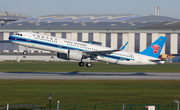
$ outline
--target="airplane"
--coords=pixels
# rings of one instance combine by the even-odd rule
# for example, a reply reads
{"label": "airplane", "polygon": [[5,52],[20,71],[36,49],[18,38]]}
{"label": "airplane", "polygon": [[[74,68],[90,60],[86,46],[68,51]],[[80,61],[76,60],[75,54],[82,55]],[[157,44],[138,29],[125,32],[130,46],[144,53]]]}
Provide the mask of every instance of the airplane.
{"label": "airplane", "polygon": [[98,45],[93,44],[92,42],[88,43],[81,42],[62,38],[50,36],[42,34],[39,34],[31,32],[19,32],[14,35],[9,36],[9,40],[12,42],[26,47],[26,48],[23,53],[24,54],[28,53],[27,52],[27,48],[36,48],[38,49],[50,51],[57,52],[57,57],[61,59],[71,60],[75,60],[79,61],[79,66],[83,67],[85,61],[87,67],[91,67],[92,65],[91,60],[95,60],[99,61],[106,62],[123,65],[148,65],[163,64],[166,62],[158,58],[162,50],[167,38],[163,36],[161,36],[148,47],[144,50],[142,52],[136,53],[123,50],[128,43],[128,42],[123,46],[119,49],[115,49]]}

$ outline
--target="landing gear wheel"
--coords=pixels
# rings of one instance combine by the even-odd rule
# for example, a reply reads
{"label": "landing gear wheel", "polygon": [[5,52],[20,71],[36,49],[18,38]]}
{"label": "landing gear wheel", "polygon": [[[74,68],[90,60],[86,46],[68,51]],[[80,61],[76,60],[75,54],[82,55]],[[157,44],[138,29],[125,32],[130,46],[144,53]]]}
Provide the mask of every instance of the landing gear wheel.
{"label": "landing gear wheel", "polygon": [[83,67],[84,66],[84,62],[79,62],[79,66]]}
{"label": "landing gear wheel", "polygon": [[25,55],[28,53],[25,51],[22,53]]}
{"label": "landing gear wheel", "polygon": [[26,48],[23,53],[23,55],[26,55],[28,51],[28,49],[27,51],[28,47],[24,47]]}
{"label": "landing gear wheel", "polygon": [[91,67],[93,65],[89,62],[87,63],[86,64],[87,67]]}

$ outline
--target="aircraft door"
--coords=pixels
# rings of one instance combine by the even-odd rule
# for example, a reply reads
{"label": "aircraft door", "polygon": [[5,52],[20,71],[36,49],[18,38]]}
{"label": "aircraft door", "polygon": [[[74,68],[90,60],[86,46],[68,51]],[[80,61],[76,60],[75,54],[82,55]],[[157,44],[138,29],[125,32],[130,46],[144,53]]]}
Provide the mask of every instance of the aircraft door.
{"label": "aircraft door", "polygon": [[137,63],[141,63],[142,59],[142,56],[140,55],[139,54]]}
{"label": "aircraft door", "polygon": [[63,45],[63,40],[62,39],[58,39],[59,41],[58,45],[59,43],[59,45]]}
{"label": "aircraft door", "polygon": [[58,47],[62,48],[63,42],[63,40],[62,39],[58,39]]}
{"label": "aircraft door", "polygon": [[28,38],[31,38],[32,34],[30,32],[28,35]]}
{"label": "aircraft door", "polygon": [[31,33],[27,33],[26,36],[26,41],[30,42],[31,40],[31,36],[32,34]]}

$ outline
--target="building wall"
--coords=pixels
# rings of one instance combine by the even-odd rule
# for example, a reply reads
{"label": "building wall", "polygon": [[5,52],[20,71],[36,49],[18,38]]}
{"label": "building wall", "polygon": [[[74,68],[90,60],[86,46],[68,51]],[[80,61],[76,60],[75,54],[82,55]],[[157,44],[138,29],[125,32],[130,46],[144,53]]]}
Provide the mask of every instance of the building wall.
{"label": "building wall", "polygon": [[[167,40],[165,46],[164,46],[162,51],[161,54],[180,54],[180,32],[159,32],[161,33],[155,32],[147,32],[149,33],[141,32],[98,32],[89,31],[91,32],[85,32],[78,30],[78,32],[75,31],[71,32],[65,32],[67,31],[61,32],[41,32],[43,31],[37,32],[41,34],[52,35],[56,37],[64,38],[73,40],[84,41],[91,41],[91,40],[102,43],[102,46],[107,46],[113,48],[119,48],[123,45],[128,41],[130,43],[126,46],[125,50],[133,52],[140,52],[142,51],[159,37],[162,36],[167,36]],[[1,44],[0,49],[2,51],[7,52],[10,50],[14,52],[24,52],[22,51],[26,48],[22,46],[16,46],[14,47],[10,45],[8,45],[8,48],[5,48],[6,45],[5,44]],[[11,35],[16,32],[10,31],[8,32],[0,32],[0,40],[8,40],[9,35]],[[38,49],[30,49],[31,51],[29,52],[45,52],[47,51],[42,51]]]}

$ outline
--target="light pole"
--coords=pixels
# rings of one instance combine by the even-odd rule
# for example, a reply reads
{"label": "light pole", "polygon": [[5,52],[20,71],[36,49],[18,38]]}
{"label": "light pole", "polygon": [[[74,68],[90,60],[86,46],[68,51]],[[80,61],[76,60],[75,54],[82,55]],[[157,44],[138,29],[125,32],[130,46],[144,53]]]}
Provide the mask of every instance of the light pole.
{"label": "light pole", "polygon": [[175,100],[174,101],[176,104],[177,102],[177,110],[179,110],[179,101]]}
{"label": "light pole", "polygon": [[47,95],[49,96],[49,110],[51,110],[51,100],[53,95],[49,94],[51,95]]}

